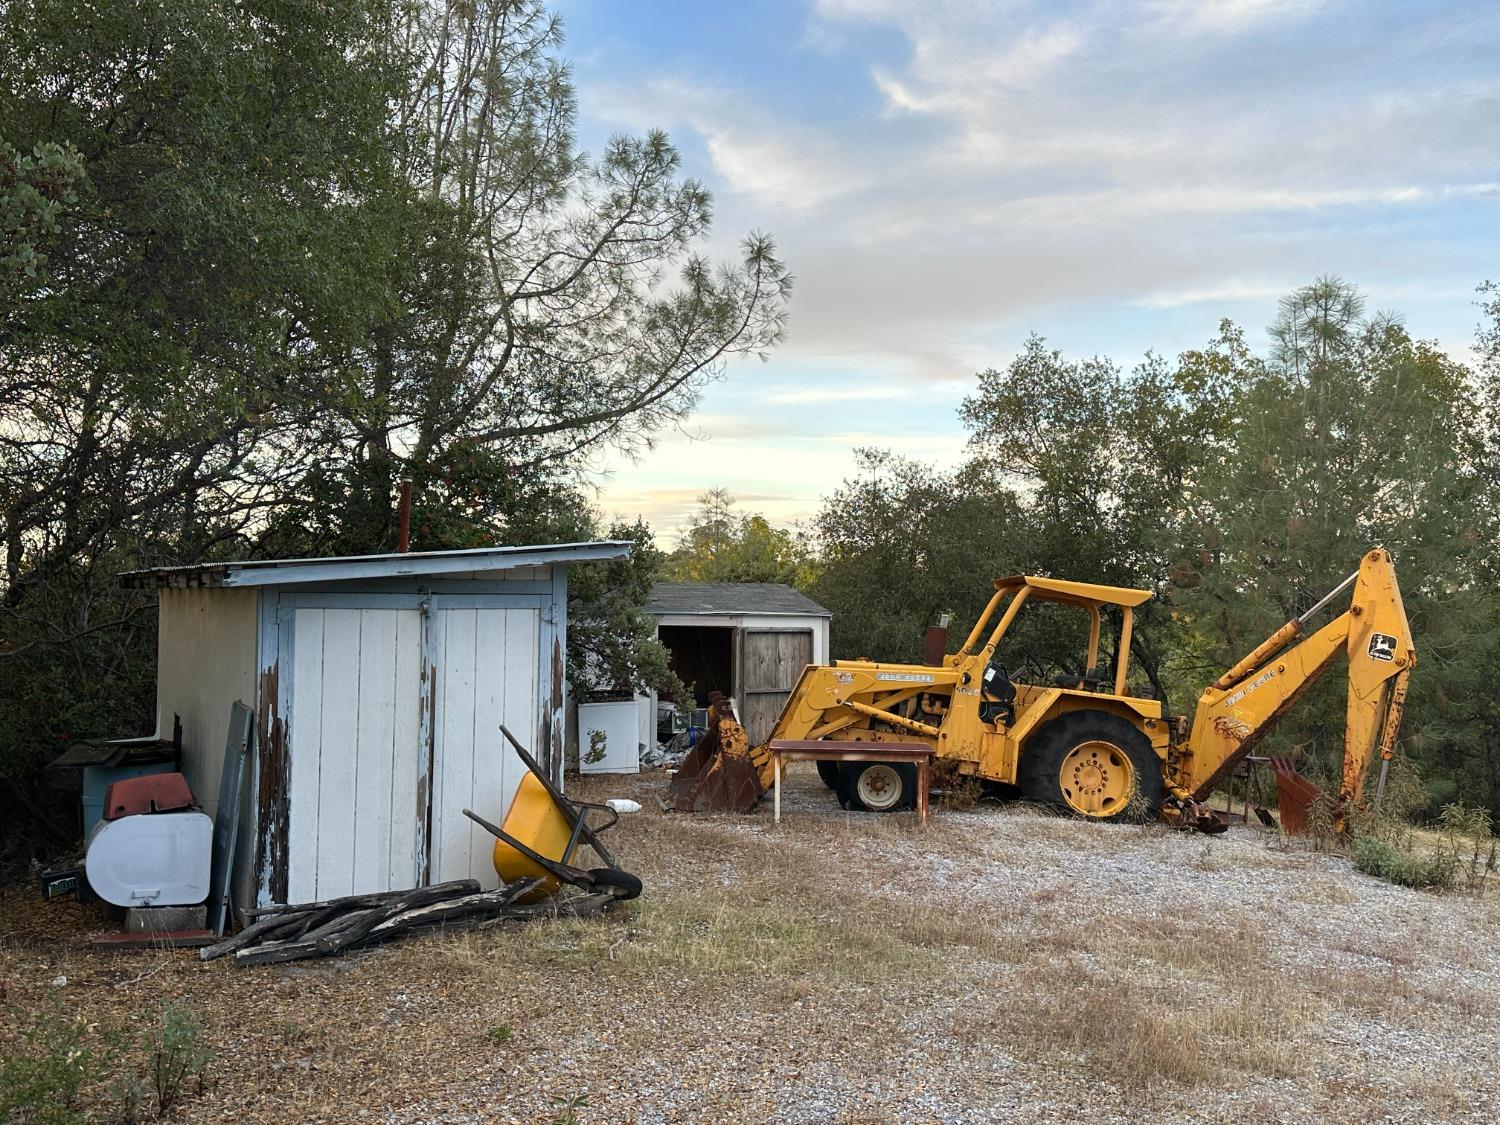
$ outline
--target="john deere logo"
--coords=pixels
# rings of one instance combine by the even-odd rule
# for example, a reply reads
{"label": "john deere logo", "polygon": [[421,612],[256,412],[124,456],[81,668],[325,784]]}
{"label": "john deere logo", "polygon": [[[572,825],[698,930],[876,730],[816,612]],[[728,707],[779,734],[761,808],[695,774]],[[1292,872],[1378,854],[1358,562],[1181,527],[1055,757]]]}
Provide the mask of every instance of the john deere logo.
{"label": "john deere logo", "polygon": [[1395,653],[1398,641],[1394,636],[1374,632],[1371,637],[1368,652],[1373,659],[1390,662],[1394,660]]}

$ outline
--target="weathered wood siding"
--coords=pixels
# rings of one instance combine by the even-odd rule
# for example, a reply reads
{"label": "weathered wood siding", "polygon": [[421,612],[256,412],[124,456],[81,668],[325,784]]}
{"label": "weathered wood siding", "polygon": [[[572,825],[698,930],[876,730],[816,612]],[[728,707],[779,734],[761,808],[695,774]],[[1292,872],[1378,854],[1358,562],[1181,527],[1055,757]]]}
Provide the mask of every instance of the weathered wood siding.
{"label": "weathered wood siding", "polygon": [[488,889],[500,885],[491,861],[494,838],[462,814],[465,807],[499,823],[525,770],[498,730],[502,722],[524,742],[538,729],[539,627],[538,609],[458,608],[433,611],[435,666],[438,672],[437,712],[434,717],[433,780],[430,882],[472,877]]}
{"label": "weathered wood siding", "polygon": [[182,718],[183,772],[197,801],[210,816],[218,817],[217,803],[232,704],[237,700],[253,708],[256,700],[256,655],[259,590],[166,589],[160,592],[159,610],[157,730],[160,737],[171,738],[174,714]]}
{"label": "weathered wood siding", "polygon": [[423,619],[418,609],[356,608],[299,608],[295,610],[295,657],[292,679],[294,705],[289,760],[288,901],[308,901],[415,885],[419,878],[418,840],[425,827],[425,811],[415,798],[422,755],[418,733]]}
{"label": "weathered wood siding", "polygon": [[498,733],[502,721],[522,739],[534,738],[541,723],[541,611],[537,608],[488,607],[466,598],[453,607],[441,595],[414,609],[298,605],[294,608],[289,733],[288,901],[306,901],[471,877],[492,888],[499,884],[491,862],[492,838],[461,814],[464,807],[501,821],[524,769]]}
{"label": "weathered wood siding", "polygon": [[761,630],[745,629],[741,631],[740,672],[741,694],[740,715],[753,745],[761,743],[769,737],[782,708],[802,671],[813,659],[814,644],[812,630]]}

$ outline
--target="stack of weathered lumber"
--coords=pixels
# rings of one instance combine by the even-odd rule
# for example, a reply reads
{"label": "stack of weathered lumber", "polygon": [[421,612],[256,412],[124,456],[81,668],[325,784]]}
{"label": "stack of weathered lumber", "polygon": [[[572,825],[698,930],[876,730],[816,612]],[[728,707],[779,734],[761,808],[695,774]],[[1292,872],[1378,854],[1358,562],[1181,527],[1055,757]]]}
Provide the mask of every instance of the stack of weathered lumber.
{"label": "stack of weathered lumber", "polygon": [[520,901],[539,886],[541,879],[515,881],[494,891],[482,891],[476,880],[461,880],[405,890],[351,896],[320,902],[259,908],[248,913],[255,919],[236,935],[199,951],[205,961],[234,952],[236,965],[243,966],[290,961],[329,954],[415,932],[444,928],[484,928],[503,922],[561,914],[582,915],[600,912],[619,899],[606,891],[524,905]]}

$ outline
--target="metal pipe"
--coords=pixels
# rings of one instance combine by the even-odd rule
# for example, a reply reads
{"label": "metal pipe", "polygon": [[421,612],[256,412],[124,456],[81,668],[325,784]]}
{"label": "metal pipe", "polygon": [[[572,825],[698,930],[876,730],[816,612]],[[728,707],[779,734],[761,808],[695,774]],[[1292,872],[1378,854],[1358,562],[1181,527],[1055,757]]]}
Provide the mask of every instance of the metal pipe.
{"label": "metal pipe", "polygon": [[1303,614],[1289,621],[1264,642],[1225,673],[1215,682],[1214,687],[1220,690],[1227,690],[1256,670],[1268,659],[1302,634],[1305,623],[1352,584],[1359,576],[1356,570]]}
{"label": "metal pipe", "polygon": [[1302,633],[1302,624],[1300,620],[1294,619],[1282,626],[1263,643],[1225,672],[1213,685],[1218,690],[1226,690],[1250,674]]}
{"label": "metal pipe", "polygon": [[941,733],[940,728],[914,720],[853,700],[835,699],[837,704],[862,714],[889,722],[912,731],[937,738]]}
{"label": "metal pipe", "polygon": [[1379,812],[1386,784],[1390,761],[1394,754],[1394,745],[1398,733],[1406,699],[1409,677],[1409,669],[1403,669],[1395,678],[1392,687],[1385,720],[1378,745],[1381,759],[1381,766],[1374,803],[1375,812]]}
{"label": "metal pipe", "polygon": [[1305,624],[1313,616],[1333,599],[1349,587],[1357,579],[1359,571],[1356,571],[1350,575],[1331,591],[1321,599],[1310,609],[1296,619],[1299,624]]}
{"label": "metal pipe", "polygon": [[402,477],[399,482],[400,493],[399,506],[399,528],[397,548],[397,553],[408,553],[410,548],[410,526],[412,491],[412,481],[410,477]]}
{"label": "metal pipe", "polygon": [[1126,606],[1123,610],[1123,620],[1114,689],[1114,694],[1118,696],[1125,695],[1129,661],[1130,646],[1133,627],[1133,608]]}
{"label": "metal pipe", "polygon": [[997,608],[998,604],[1008,591],[1004,589],[997,589],[988,602],[986,608],[975,623],[964,643],[955,655],[961,658],[970,654],[973,650],[981,635],[984,628]]}
{"label": "metal pipe", "polygon": [[1005,633],[1029,595],[1031,587],[1023,586],[1017,590],[1014,598],[982,651],[986,663],[992,655],[1000,639]]}

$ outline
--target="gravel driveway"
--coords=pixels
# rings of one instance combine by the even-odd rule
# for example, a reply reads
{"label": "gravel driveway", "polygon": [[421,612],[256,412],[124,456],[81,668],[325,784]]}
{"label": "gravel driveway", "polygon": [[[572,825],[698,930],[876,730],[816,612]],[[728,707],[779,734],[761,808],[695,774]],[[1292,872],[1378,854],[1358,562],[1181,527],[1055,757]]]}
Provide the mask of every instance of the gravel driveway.
{"label": "gravel driveway", "polygon": [[1355,873],[1345,859],[1292,846],[1257,826],[1212,838],[1145,826],[1097,826],[1008,805],[936,811],[925,830],[910,817],[844,814],[808,766],[791,771],[780,828],[765,809],[751,816],[664,816],[652,800],[662,778],[586,779],[583,797],[635,796],[646,809],[621,820],[614,848],[647,883],[643,899],[599,921],[555,921],[510,931],[421,938],[339,961],[247,970],[182,954],[104,955],[88,951],[82,935],[100,921],[76,905],[43,906],[13,891],[0,900],[0,978],[9,983],[3,1033],[15,1035],[26,1008],[57,994],[92,1021],[138,1025],[169,995],[200,1010],[216,1054],[207,1091],[183,1110],[182,1120],[450,1122],[626,1122],[1367,1121],[1500,1120],[1500,911],[1491,900],[1408,891]]}

